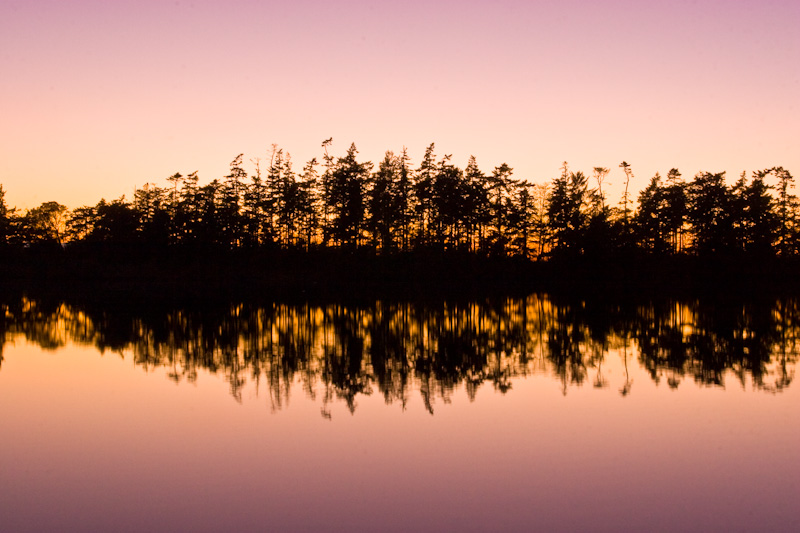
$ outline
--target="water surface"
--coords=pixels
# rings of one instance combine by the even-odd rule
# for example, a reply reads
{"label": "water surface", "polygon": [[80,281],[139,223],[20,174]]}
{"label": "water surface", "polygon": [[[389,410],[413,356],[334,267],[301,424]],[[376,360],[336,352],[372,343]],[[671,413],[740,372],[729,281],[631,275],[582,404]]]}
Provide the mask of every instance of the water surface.
{"label": "water surface", "polygon": [[202,309],[109,307],[21,298],[3,303],[0,409],[4,437],[0,465],[0,524],[13,531],[179,530],[368,531],[606,530],[787,531],[800,529],[800,422],[795,374],[800,312],[797,301],[735,302],[672,301],[616,303],[556,300],[544,294],[476,302],[288,304],[225,304]]}

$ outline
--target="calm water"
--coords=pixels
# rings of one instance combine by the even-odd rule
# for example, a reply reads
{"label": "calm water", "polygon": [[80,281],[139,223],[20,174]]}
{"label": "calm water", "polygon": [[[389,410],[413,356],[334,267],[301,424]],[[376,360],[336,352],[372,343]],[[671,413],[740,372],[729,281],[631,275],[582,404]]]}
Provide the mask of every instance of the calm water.
{"label": "calm water", "polygon": [[800,345],[800,301],[733,302],[671,301],[620,304],[555,301],[543,294],[526,298],[417,304],[382,302],[354,305],[216,305],[201,310],[87,306],[20,299],[1,303],[0,400],[0,529],[10,531],[211,531],[234,530],[273,531],[650,531],[799,531],[800,523],[800,393],[794,380]]}

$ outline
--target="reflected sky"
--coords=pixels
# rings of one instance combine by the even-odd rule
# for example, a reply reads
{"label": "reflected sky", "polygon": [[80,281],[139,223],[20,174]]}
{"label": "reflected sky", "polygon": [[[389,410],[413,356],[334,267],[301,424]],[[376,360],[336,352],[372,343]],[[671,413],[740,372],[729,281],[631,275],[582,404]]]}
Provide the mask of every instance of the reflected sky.
{"label": "reflected sky", "polygon": [[[792,328],[779,329],[794,315],[792,302],[747,307],[680,303],[604,309],[605,326],[596,325],[592,304],[558,304],[545,295],[497,302],[424,305],[374,303],[357,306],[232,306],[216,312],[162,311],[148,315],[28,301],[6,304],[0,387],[0,413],[6,437],[0,460],[0,520],[10,530],[272,530],[276,531],[607,530],[797,530],[800,469],[797,387],[790,381],[796,362]],[[416,347],[403,358],[385,355],[389,331],[408,331],[400,344]],[[672,320],[689,346],[683,359],[666,346]],[[279,334],[288,322],[307,334],[307,354]],[[544,310],[519,326],[523,308]],[[245,354],[256,341],[263,346],[260,357]],[[634,325],[641,316],[649,317],[649,328]],[[312,319],[302,328],[292,314]],[[238,358],[223,354],[238,345]],[[400,321],[399,316],[416,316],[414,323]],[[642,348],[647,337],[659,348]]]}

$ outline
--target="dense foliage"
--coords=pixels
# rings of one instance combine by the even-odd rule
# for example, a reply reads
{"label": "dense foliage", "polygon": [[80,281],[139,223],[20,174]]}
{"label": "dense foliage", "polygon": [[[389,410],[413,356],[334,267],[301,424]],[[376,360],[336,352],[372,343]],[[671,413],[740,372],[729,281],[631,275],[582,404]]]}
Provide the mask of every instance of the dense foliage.
{"label": "dense foliage", "polygon": [[165,186],[147,184],[136,191],[131,201],[124,198],[69,210],[53,200],[26,211],[7,208],[0,186],[0,244],[9,247],[69,245],[74,243],[197,247],[297,249],[327,248],[370,249],[383,254],[424,249],[469,252],[485,256],[514,255],[529,258],[568,257],[603,258],[634,251],[655,255],[689,254],[702,256],[735,253],[790,256],[800,253],[800,228],[793,176],[781,167],[758,170],[728,186],[724,173],[700,172],[687,183],[676,168],[669,171],[665,180],[657,173],[634,202],[627,190],[634,171],[626,161],[620,164],[625,176],[625,191],[617,206],[601,190],[609,168],[595,167],[591,177],[563,166],[560,175],[547,185],[512,179],[512,169],[504,163],[486,175],[472,156],[463,170],[452,163],[450,155],[438,158],[431,143],[415,169],[405,149],[398,155],[388,151],[378,165],[358,159],[355,144],[340,158],[329,155],[330,139],[323,143],[322,163],[313,158],[296,173],[289,155],[275,148],[267,165],[258,160],[251,175],[243,167],[242,154],[231,162],[229,175],[200,186],[198,173],[170,175]]}

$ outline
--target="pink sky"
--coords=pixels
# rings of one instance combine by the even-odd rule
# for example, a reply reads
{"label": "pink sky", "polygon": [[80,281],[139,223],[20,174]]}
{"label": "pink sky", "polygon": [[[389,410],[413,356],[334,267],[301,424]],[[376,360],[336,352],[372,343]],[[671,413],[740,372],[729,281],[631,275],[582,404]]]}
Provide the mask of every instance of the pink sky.
{"label": "pink sky", "polygon": [[701,170],[726,171],[732,178],[744,171],[781,164],[800,176],[800,32],[800,1],[701,1],[356,2],[131,2],[3,0],[0,6],[0,175],[9,205],[25,208],[53,199],[72,207],[127,195],[146,182],[164,184],[168,175],[199,170],[202,183],[223,176],[234,156],[265,157],[273,142],[291,153],[297,167],[320,153],[320,141],[332,136],[337,155],[355,141],[363,158],[377,162],[385,151],[408,147],[415,165],[429,142],[436,142],[438,155],[450,154],[461,167],[472,153],[486,172],[506,161],[518,177],[544,183],[556,176],[562,160],[587,173],[597,165],[612,167],[612,186],[621,185],[620,160],[631,162],[636,178],[632,189],[641,190],[654,172],[678,167],[687,178]]}

